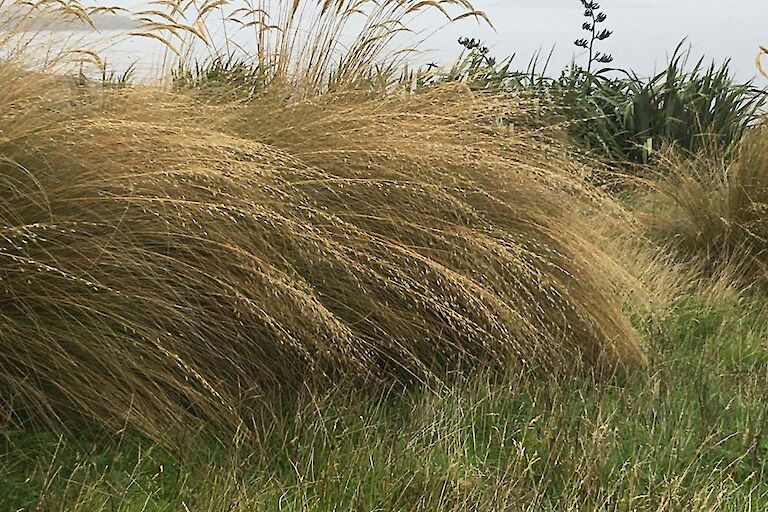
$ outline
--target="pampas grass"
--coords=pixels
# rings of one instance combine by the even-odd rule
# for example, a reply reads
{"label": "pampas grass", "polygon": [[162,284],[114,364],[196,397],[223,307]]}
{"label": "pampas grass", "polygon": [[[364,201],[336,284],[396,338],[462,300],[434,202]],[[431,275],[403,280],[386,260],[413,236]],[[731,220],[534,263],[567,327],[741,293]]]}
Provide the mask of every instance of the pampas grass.
{"label": "pampas grass", "polygon": [[416,52],[418,43],[426,37],[413,31],[412,24],[420,14],[430,11],[443,18],[446,23],[470,18],[490,24],[486,15],[467,0],[250,0],[234,3],[227,0],[210,0],[200,3],[171,0],[151,9],[135,12],[135,16],[141,27],[132,34],[161,42],[175,58],[181,75],[185,75],[195,54],[204,53],[214,62],[237,55],[238,59],[248,61],[262,84],[290,84],[294,96],[311,96],[369,78],[371,73],[394,80],[405,57]]}

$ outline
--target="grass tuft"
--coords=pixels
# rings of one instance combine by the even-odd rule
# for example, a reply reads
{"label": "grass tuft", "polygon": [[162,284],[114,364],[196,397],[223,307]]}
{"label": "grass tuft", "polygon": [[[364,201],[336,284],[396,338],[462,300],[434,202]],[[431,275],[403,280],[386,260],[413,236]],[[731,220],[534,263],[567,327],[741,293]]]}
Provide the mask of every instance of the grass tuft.
{"label": "grass tuft", "polygon": [[764,128],[757,128],[748,133],[738,148],[735,159],[712,157],[713,151],[706,155],[684,158],[670,154],[661,166],[661,176],[648,181],[655,193],[649,196],[646,215],[652,234],[688,257],[700,258],[713,269],[729,264],[738,268],[743,280],[764,282],[768,274],[768,131]]}
{"label": "grass tuft", "polygon": [[594,371],[603,375],[643,366],[646,359],[599,266],[604,254],[589,241],[577,204],[590,193],[568,175],[569,156],[560,146],[544,144],[540,133],[520,129],[510,135],[492,125],[499,107],[495,100],[460,88],[442,88],[409,97],[368,98],[346,93],[301,102],[264,100],[238,109],[202,106],[189,97],[142,88],[81,90],[75,102],[69,87],[4,66],[0,73],[5,86],[0,94],[2,269],[0,389],[5,417],[16,424],[43,419],[54,424],[97,423],[120,429],[125,423],[157,437],[170,424],[208,420],[212,426],[238,428],[266,390],[351,379],[371,384],[443,383],[451,372],[483,367],[551,375]]}

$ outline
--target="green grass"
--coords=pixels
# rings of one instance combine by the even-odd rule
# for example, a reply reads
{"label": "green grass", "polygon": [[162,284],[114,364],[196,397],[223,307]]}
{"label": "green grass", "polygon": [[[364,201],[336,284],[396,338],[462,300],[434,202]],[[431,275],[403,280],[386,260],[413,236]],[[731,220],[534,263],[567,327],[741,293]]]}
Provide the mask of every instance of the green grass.
{"label": "green grass", "polygon": [[215,441],[187,431],[174,450],[164,449],[135,435],[125,433],[70,437],[5,431],[0,442],[0,510],[52,510],[490,510],[764,510],[768,505],[768,316],[766,301],[753,298],[715,300],[692,294],[678,301],[663,323],[635,320],[645,334],[652,360],[649,375],[621,384],[575,380],[563,382],[526,382],[515,377],[492,380],[477,375],[442,391],[374,396],[341,385],[324,396],[276,397],[254,422],[254,434],[229,441]]}

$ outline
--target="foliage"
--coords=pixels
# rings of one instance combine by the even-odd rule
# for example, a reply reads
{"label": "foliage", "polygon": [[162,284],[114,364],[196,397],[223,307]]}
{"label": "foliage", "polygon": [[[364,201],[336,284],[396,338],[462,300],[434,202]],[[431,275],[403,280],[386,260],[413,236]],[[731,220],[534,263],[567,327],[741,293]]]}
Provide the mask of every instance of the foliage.
{"label": "foliage", "polygon": [[600,266],[607,258],[592,241],[577,205],[589,197],[566,150],[533,130],[506,137],[489,129],[500,108],[515,108],[461,87],[442,87],[407,97],[338,93],[303,101],[287,100],[279,88],[237,108],[207,106],[185,95],[141,87],[97,90],[88,101],[72,101],[72,89],[56,78],[0,66],[0,118],[2,262],[4,299],[0,304],[0,401],[10,423],[45,420],[70,425],[98,423],[117,429],[126,423],[159,438],[168,424],[202,418],[226,428],[236,428],[268,388],[294,389],[348,378],[369,385],[439,384],[453,372],[484,366],[552,375],[591,372],[606,374],[642,367],[645,359]]}
{"label": "foliage", "polygon": [[568,124],[573,135],[589,150],[594,151],[605,160],[617,163],[650,163],[661,148],[671,144],[691,154],[707,149],[728,154],[749,127],[755,124],[763,115],[768,97],[766,91],[755,88],[751,83],[738,83],[733,80],[728,63],[705,67],[702,58],[689,68],[688,55],[678,47],[665,70],[647,79],[623,70],[603,70],[593,73],[576,66],[564,70],[558,78],[550,78],[536,72],[535,61],[531,61],[526,72],[512,71],[511,60],[492,66],[468,58],[458,63],[452,70],[432,81],[464,81],[476,89],[488,89],[505,92],[528,100],[539,106],[543,124],[550,124],[559,117]]}
{"label": "foliage", "polygon": [[193,90],[202,98],[207,100],[230,101],[249,101],[264,91],[267,85],[262,71],[256,66],[244,60],[238,60],[232,56],[226,58],[218,57],[206,62],[196,62],[193,66],[180,62],[178,67],[172,75],[172,83],[174,88],[184,90]]}
{"label": "foliage", "polygon": [[717,68],[713,63],[705,69],[701,59],[687,72],[685,54],[676,54],[665,70],[646,80],[634,75],[613,79],[602,76],[587,76],[582,84],[586,89],[573,104],[577,114],[592,114],[580,135],[589,147],[599,147],[610,156],[645,163],[650,162],[655,152],[665,145],[672,144],[689,153],[697,153],[708,147],[727,154],[740,140],[745,130],[759,119],[766,103],[766,92],[752,87],[751,83],[741,84],[735,82],[731,76],[728,62]]}
{"label": "foliage", "polygon": [[[75,510],[697,510],[766,508],[767,334],[765,298],[743,294],[730,301],[709,291],[677,297],[665,315],[636,318],[652,307],[620,305],[634,291],[619,289],[624,276],[595,226],[620,207],[584,182],[585,170],[555,129],[537,129],[562,119],[587,146],[619,160],[652,161],[668,143],[684,150],[685,158],[662,167],[649,204],[665,213],[651,218],[652,234],[698,262],[738,262],[749,285],[766,272],[768,141],[765,129],[749,129],[766,100],[748,84],[734,84],[725,66],[687,70],[677,55],[664,73],[650,79],[572,68],[556,79],[510,69],[510,61],[496,62],[479,40],[462,40],[469,53],[447,74],[404,72],[405,95],[392,87],[394,61],[388,45],[420,9],[463,8],[461,16],[483,16],[464,1],[280,2],[229,14],[254,30],[258,55],[239,59],[232,54],[177,68],[173,90],[130,85],[130,75],[110,75],[97,54],[81,49],[102,74],[99,82],[80,74],[73,80],[6,60],[0,68],[0,507]],[[209,1],[191,13],[172,2],[168,11],[145,11],[142,36],[159,38],[184,59],[183,34],[212,47],[206,23],[228,5]],[[344,51],[335,37],[359,11],[371,15],[356,41]],[[309,39],[297,40],[296,22],[319,7]],[[598,6],[590,2],[592,43],[600,40]],[[87,21],[90,11],[71,5],[76,18]]]}
{"label": "foliage", "polygon": [[[532,60],[525,71],[515,71],[512,58],[499,62],[480,50],[487,49],[478,41],[462,39],[471,49],[444,73],[433,66],[419,70],[404,69],[396,82],[412,92],[444,82],[463,82],[473,89],[508,94],[537,106],[541,124],[564,123],[583,146],[603,159],[617,164],[634,163],[649,164],[661,148],[671,144],[691,154],[707,149],[729,154],[747,128],[755,124],[764,113],[768,97],[765,90],[755,88],[752,83],[734,82],[728,63],[704,65],[703,58],[689,67],[687,53],[677,51],[663,71],[647,79],[623,70],[603,70],[593,73],[576,66],[564,70],[558,78],[549,78],[537,70],[537,60]],[[182,80],[185,86],[197,88],[210,96],[226,82],[228,94],[247,99],[259,87],[253,81],[257,71],[241,62],[214,61],[208,66],[199,66]],[[354,87],[382,91],[392,90],[392,70],[382,70],[358,77]]]}

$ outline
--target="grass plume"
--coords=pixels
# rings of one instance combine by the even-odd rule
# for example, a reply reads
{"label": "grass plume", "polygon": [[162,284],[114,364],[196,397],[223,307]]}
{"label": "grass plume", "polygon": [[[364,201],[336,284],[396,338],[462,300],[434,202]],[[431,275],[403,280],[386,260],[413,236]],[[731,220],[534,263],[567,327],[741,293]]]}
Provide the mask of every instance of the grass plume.
{"label": "grass plume", "polygon": [[[151,38],[162,42],[178,59],[181,75],[188,74],[193,48],[203,46],[214,63],[238,53],[254,69],[261,84],[290,84],[294,95],[312,95],[368,79],[372,73],[388,76],[395,73],[404,56],[417,50],[413,47],[402,48],[403,36],[420,37],[409,27],[416,17],[426,11],[436,12],[448,22],[472,17],[490,23],[486,15],[473,7],[469,0],[298,0],[294,1],[252,0],[237,4],[226,1],[207,1],[199,5],[174,0],[166,4],[163,10],[155,9],[137,12],[137,19],[143,24],[134,36]],[[225,34],[222,41],[214,40],[209,36],[214,26]],[[230,34],[233,26],[239,28]]]}

